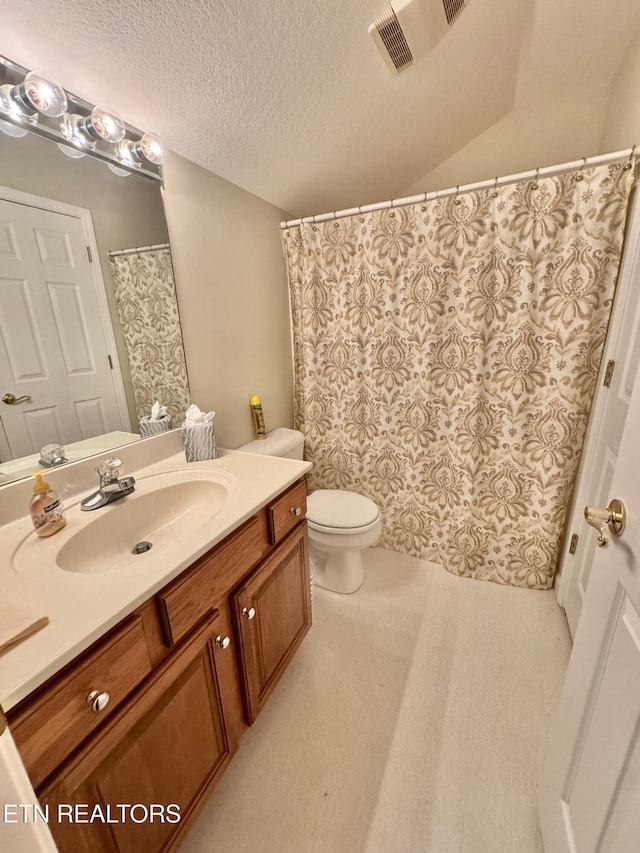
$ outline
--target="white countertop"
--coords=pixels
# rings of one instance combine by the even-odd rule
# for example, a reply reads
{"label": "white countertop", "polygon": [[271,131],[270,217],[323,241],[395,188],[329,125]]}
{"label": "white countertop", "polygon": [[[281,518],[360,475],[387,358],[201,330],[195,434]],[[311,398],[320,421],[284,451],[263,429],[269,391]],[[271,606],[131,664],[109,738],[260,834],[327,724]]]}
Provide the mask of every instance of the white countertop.
{"label": "white countertop", "polygon": [[[211,521],[185,536],[136,557],[136,566],[86,574],[63,570],[55,562],[54,555],[82,526],[88,524],[101,514],[123,511],[128,497],[93,512],[81,512],[79,503],[91,490],[63,497],[67,512],[67,526],[47,539],[39,539],[33,530],[30,517],[26,515],[0,528],[0,596],[5,589],[13,598],[24,600],[51,620],[47,626],[0,656],[0,705],[7,711],[165,585],[278,494],[305,474],[312,466],[307,462],[224,450],[217,460],[186,464],[183,451],[179,451],[138,469],[129,463],[127,472],[136,478],[136,494],[144,494],[158,473],[183,471],[187,480],[207,471],[217,475],[229,487],[229,499]],[[149,439],[137,445],[151,447]]]}

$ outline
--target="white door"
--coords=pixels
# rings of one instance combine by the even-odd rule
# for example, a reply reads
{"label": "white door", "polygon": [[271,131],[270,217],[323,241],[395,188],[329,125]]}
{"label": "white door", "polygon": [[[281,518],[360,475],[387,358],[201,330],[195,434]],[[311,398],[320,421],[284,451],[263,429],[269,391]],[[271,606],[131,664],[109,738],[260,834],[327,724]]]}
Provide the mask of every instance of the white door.
{"label": "white door", "polygon": [[[627,419],[605,506],[613,498],[620,498],[627,507],[627,527],[620,538],[608,534],[608,545],[597,550],[556,719],[552,730],[541,793],[541,821],[546,853],[636,853],[640,848],[640,440],[640,381],[635,379]],[[589,528],[595,540],[598,532]]]}
{"label": "white door", "polygon": [[[595,540],[584,519],[583,510],[585,505],[608,506],[612,479],[628,409],[632,389],[640,360],[640,196],[636,191],[631,205],[624,252],[606,346],[604,352],[588,431],[584,445],[581,466],[576,485],[574,504],[567,528],[567,534],[560,565],[560,576],[557,583],[559,604],[565,609],[571,633],[575,636],[588,584],[596,547]],[[570,553],[572,535],[577,536],[575,552]],[[613,362],[615,366],[611,376],[607,377],[607,365]],[[608,386],[604,387],[605,378],[609,379]]]}
{"label": "white door", "polygon": [[103,330],[104,308],[98,304],[83,221],[78,217],[8,200],[0,196],[0,397],[8,393],[27,399],[15,404],[0,403],[0,416],[12,458],[30,455],[49,443],[65,444],[126,427],[114,383],[114,352],[110,359]]}

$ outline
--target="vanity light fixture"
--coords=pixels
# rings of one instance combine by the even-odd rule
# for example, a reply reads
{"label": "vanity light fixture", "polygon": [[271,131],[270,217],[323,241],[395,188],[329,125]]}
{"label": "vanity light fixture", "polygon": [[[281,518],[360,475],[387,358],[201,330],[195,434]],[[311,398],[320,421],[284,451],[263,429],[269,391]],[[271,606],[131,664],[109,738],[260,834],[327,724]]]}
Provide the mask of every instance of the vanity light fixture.
{"label": "vanity light fixture", "polygon": [[67,96],[64,90],[51,76],[40,72],[31,71],[27,73],[22,83],[15,85],[6,84],[0,87],[0,110],[19,120],[25,119],[29,122],[37,121],[38,114],[51,118],[57,118],[64,114],[68,106]]}
{"label": "vanity light fixture", "polygon": [[62,152],[70,157],[79,158],[87,154],[108,164],[117,175],[134,172],[154,180],[161,180],[161,166],[166,158],[166,151],[159,137],[154,133],[145,133],[125,123],[115,110],[105,105],[93,105],[66,91],[49,75],[28,70],[0,55],[0,131],[14,137],[22,136],[29,131],[58,143]]}

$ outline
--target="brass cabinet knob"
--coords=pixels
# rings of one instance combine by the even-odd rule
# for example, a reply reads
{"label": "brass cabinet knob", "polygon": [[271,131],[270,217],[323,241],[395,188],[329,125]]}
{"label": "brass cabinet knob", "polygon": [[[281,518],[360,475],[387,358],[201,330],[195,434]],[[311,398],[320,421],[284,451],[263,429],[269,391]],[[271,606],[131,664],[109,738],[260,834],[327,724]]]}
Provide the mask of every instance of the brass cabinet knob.
{"label": "brass cabinet knob", "polygon": [[300,516],[302,514],[302,510],[300,506],[296,507],[291,507],[290,509],[290,513],[296,516]]}
{"label": "brass cabinet knob", "polygon": [[244,607],[242,610],[242,614],[248,619],[250,620],[254,618],[256,614],[256,611],[254,607]]}
{"label": "brass cabinet knob", "polygon": [[608,540],[605,534],[607,527],[611,534],[617,536],[621,536],[624,531],[626,524],[626,508],[623,502],[618,499],[613,499],[607,508],[589,507],[588,505],[584,510],[584,516],[588,524],[598,530],[599,534],[596,544],[600,547],[606,546]]}
{"label": "brass cabinet knob", "polygon": [[218,635],[215,640],[215,641],[223,651],[228,648],[231,642],[230,638],[227,636],[223,637],[220,635]]}
{"label": "brass cabinet knob", "polygon": [[87,702],[92,708],[95,713],[99,713],[106,708],[110,700],[110,693],[106,691],[92,690],[88,695],[86,699]]}

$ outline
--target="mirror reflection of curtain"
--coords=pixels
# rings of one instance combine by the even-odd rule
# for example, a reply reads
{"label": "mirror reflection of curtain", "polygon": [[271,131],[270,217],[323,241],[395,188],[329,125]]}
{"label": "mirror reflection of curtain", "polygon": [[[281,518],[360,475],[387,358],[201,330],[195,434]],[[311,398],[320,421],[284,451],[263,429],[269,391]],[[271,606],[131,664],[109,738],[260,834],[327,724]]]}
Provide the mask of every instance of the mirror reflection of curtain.
{"label": "mirror reflection of curtain", "polygon": [[633,180],[633,164],[615,163],[532,181],[526,181],[320,223],[306,222],[283,231],[292,301],[296,394],[296,426],[304,432],[312,488],[345,488],[371,497],[382,509],[384,547],[439,562],[455,574],[519,586],[545,588],[551,586],[602,352],[620,258],[627,201]]}
{"label": "mirror reflection of curtain", "polygon": [[109,253],[109,260],[114,281],[116,299],[129,361],[138,419],[149,415],[155,399],[166,406],[174,427],[180,424],[190,403],[188,382],[170,249],[165,245]]}

